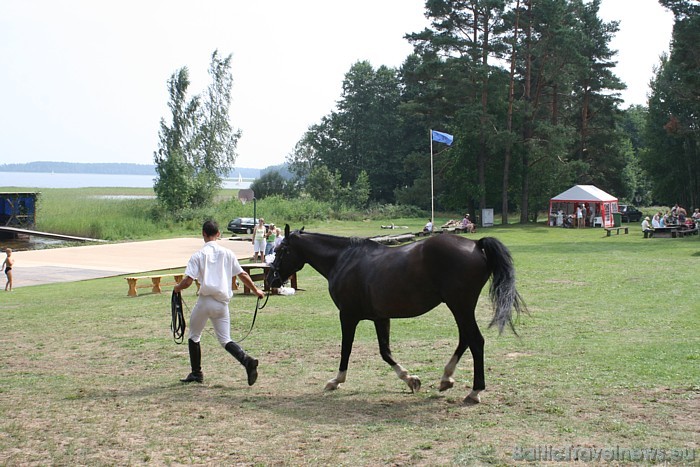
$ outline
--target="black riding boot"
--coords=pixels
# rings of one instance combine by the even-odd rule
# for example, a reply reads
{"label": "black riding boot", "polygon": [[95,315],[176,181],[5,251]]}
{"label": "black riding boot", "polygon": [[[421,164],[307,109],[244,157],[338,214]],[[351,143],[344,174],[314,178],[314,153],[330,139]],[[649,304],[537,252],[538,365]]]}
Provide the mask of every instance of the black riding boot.
{"label": "black riding boot", "polygon": [[248,385],[251,386],[256,382],[258,374],[257,375],[258,360],[251,357],[236,343],[231,341],[225,345],[225,349],[246,368]]}
{"label": "black riding boot", "polygon": [[194,382],[203,383],[203,374],[201,370],[201,352],[200,343],[192,340],[188,338],[188,346],[191,365],[192,372],[184,379],[181,379],[181,382],[187,383]]}

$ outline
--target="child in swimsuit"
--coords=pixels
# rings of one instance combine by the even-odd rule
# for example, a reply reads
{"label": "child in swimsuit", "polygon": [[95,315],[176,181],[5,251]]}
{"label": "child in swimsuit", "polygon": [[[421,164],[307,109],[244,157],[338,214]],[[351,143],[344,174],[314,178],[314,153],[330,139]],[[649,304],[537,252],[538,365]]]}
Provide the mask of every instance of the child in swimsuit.
{"label": "child in swimsuit", "polygon": [[2,264],[1,268],[4,268],[5,273],[7,277],[7,282],[5,287],[5,291],[12,291],[12,283],[13,285],[12,276],[12,269],[14,262],[14,258],[11,257],[12,251],[9,247],[5,251],[6,253],[6,257]]}

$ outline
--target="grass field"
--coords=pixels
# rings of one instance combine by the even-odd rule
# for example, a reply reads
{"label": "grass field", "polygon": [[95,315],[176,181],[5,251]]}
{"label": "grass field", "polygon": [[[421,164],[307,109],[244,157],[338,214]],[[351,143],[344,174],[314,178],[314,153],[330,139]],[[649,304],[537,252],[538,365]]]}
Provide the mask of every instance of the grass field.
{"label": "grass field", "polygon": [[[299,275],[300,292],[293,296],[272,296],[243,347],[261,360],[259,383],[248,388],[243,370],[207,332],[202,339],[204,385],[185,385],[177,381],[190,371],[186,345],[175,345],[170,334],[169,294],[126,297],[123,278],[19,288],[10,294],[0,293],[0,332],[3,336],[0,357],[0,465],[123,465],[127,464],[298,465],[510,465],[522,459],[539,464],[556,456],[634,464],[666,461],[696,466],[700,461],[700,298],[697,285],[700,271],[700,238],[644,240],[634,225],[630,234],[605,238],[601,229],[567,230],[536,226],[481,229],[474,237],[497,236],[512,250],[518,276],[518,286],[531,311],[516,322],[519,336],[486,328],[491,312],[485,290],[476,312],[486,340],[486,389],[478,406],[462,405],[472,379],[472,358],[467,351],[457,371],[455,388],[443,393],[437,392],[439,377],[456,344],[456,326],[444,305],[419,318],[392,322],[392,349],[397,360],[424,381],[421,392],[413,395],[380,358],[371,322],[359,325],[347,381],[337,392],[323,393],[324,382],[336,374],[340,350],[340,331],[336,310],[327,293],[325,280],[307,266]],[[232,300],[233,337],[245,334],[256,302],[239,295]],[[369,229],[361,223],[318,223],[306,229],[351,235]],[[190,289],[183,297],[190,307],[196,298]]]}

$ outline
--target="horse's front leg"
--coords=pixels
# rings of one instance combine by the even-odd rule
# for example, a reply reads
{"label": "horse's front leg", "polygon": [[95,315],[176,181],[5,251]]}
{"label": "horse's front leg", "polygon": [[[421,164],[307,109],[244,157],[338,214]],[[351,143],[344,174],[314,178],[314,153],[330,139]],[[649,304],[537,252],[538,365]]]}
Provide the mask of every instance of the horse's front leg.
{"label": "horse's front leg", "polygon": [[379,345],[380,353],[384,361],[388,363],[396,373],[398,377],[406,383],[413,393],[419,391],[421,386],[421,381],[416,375],[410,375],[408,371],[395,361],[392,356],[390,348],[390,319],[379,319],[374,321],[376,331]]}
{"label": "horse's front leg", "polygon": [[341,330],[342,334],[341,357],[339,369],[337,376],[327,382],[324,389],[327,391],[336,390],[340,384],[346,381],[347,370],[354,340],[356,328],[358,321],[345,318],[341,315]]}

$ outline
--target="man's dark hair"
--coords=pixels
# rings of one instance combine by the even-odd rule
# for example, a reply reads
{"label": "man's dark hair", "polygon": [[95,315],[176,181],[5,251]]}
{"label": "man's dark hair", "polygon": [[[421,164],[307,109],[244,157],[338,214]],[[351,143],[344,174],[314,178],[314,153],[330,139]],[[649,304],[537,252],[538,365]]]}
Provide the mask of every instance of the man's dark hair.
{"label": "man's dark hair", "polygon": [[210,237],[214,236],[215,235],[219,232],[219,227],[217,222],[212,220],[207,220],[203,225],[202,229],[205,234]]}

